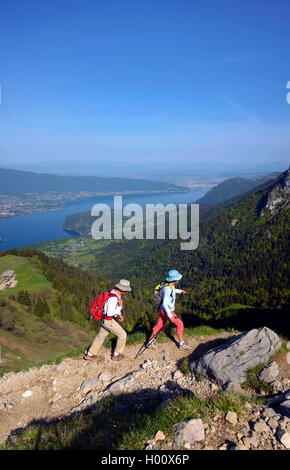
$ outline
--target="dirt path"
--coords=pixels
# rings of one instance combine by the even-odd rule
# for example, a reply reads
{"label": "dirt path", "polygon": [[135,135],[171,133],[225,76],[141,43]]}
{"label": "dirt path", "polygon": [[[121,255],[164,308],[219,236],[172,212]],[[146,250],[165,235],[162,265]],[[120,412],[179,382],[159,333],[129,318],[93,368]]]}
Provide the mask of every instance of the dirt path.
{"label": "dirt path", "polygon": [[[217,338],[226,338],[232,335],[230,332],[211,336],[185,338],[191,346],[191,350],[179,350],[173,342],[169,340],[158,344],[158,350],[147,350],[139,357],[135,359],[136,354],[140,348],[140,344],[125,347],[126,359],[119,362],[112,361],[110,357],[110,350],[102,348],[99,358],[95,361],[84,361],[82,356],[75,358],[68,358],[58,365],[44,365],[39,370],[35,367],[26,372],[12,373],[6,373],[0,381],[0,442],[4,441],[12,431],[24,428],[33,421],[38,420],[48,421],[66,416],[74,409],[79,410],[87,392],[81,393],[80,388],[85,379],[98,378],[102,372],[111,372],[110,381],[103,384],[97,391],[99,399],[110,394],[107,390],[108,386],[129,373],[145,367],[144,362],[150,365],[148,372],[143,379],[135,380],[135,387],[143,389],[158,390],[172,380],[179,386],[190,390],[198,396],[207,397],[216,392],[218,387],[207,380],[197,381],[189,375],[185,376],[179,372],[182,359],[200,355],[209,345],[213,347]],[[23,393],[29,391],[28,396],[22,397]]]}
{"label": "dirt path", "polygon": [[[149,360],[162,361],[162,350],[168,351],[168,370],[170,375],[179,369],[179,364],[183,357],[187,357],[204,343],[215,340],[216,336],[206,337],[192,337],[187,340],[191,345],[191,351],[179,350],[171,340],[159,344],[158,350],[147,349],[140,357],[135,360],[136,354],[140,348],[141,344],[126,346],[126,358],[118,363],[111,360],[109,349],[101,348],[100,356],[95,362],[84,361],[82,356],[75,358],[68,358],[58,365],[44,365],[39,370],[35,367],[26,372],[12,373],[6,373],[0,381],[0,402],[7,402],[10,409],[0,410],[0,442],[6,439],[12,430],[25,427],[29,422],[40,419],[49,420],[66,415],[73,408],[79,405],[81,398],[78,389],[86,378],[98,377],[101,372],[108,371],[112,373],[112,382],[130,372],[137,370],[144,361]],[[150,383],[150,387],[157,388],[166,380],[157,373]],[[21,395],[28,390],[34,394],[26,398]],[[230,336],[226,333],[217,335],[219,338]],[[199,386],[201,390],[206,387],[201,382]],[[211,391],[209,386],[207,392]]]}

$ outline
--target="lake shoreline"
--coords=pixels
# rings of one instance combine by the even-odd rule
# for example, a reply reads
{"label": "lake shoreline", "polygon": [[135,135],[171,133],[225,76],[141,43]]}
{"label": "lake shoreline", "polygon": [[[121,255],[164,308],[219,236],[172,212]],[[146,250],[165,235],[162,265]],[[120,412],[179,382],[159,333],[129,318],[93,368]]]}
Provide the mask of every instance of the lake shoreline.
{"label": "lake shoreline", "polygon": [[[41,211],[17,217],[12,217],[5,220],[0,220],[0,228],[1,238],[5,239],[0,245],[0,252],[10,249],[32,245],[39,242],[44,242],[57,240],[62,238],[79,237],[78,227],[66,227],[68,230],[72,229],[74,233],[64,230],[63,225],[67,217],[74,214],[83,213],[91,210],[94,205],[99,203],[108,205],[113,210],[115,193],[109,196],[105,195],[92,197],[66,203],[64,208],[59,210]],[[160,203],[166,205],[171,203],[176,204],[192,204],[208,190],[204,188],[194,189],[195,190],[174,192],[170,191],[164,192],[153,192],[123,194],[123,206],[132,203],[141,205],[144,209],[146,204],[155,204]]]}
{"label": "lake shoreline", "polygon": [[[64,209],[66,205],[72,204],[78,202],[83,202],[87,200],[93,199],[96,197],[124,196],[131,195],[144,195],[174,193],[187,193],[192,191],[185,188],[183,188],[179,190],[175,190],[149,191],[134,191],[114,192],[110,192],[106,193],[102,192],[93,193],[90,195],[83,197],[78,197],[62,201],[58,207],[47,208],[43,207],[37,208],[28,212],[22,214],[10,215],[6,217],[0,216],[0,221],[18,218],[33,214],[45,212],[51,212]],[[198,190],[200,188],[194,188]],[[1,243],[1,237],[0,240]]]}

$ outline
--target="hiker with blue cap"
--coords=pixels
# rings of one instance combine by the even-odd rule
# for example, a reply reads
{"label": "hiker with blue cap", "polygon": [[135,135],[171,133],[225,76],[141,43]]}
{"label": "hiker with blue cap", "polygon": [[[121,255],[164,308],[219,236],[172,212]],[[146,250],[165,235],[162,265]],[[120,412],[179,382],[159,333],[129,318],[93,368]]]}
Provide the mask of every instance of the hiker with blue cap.
{"label": "hiker with blue cap", "polygon": [[167,275],[166,282],[161,284],[155,288],[155,302],[159,304],[159,317],[157,322],[153,329],[152,334],[148,342],[148,347],[155,349],[157,348],[154,339],[157,332],[164,327],[165,324],[168,319],[177,327],[176,331],[179,341],[178,347],[181,349],[190,349],[190,345],[183,340],[183,332],[184,326],[182,320],[174,313],[176,293],[181,294],[186,294],[187,290],[176,289],[175,286],[183,276],[176,270],[170,270]]}

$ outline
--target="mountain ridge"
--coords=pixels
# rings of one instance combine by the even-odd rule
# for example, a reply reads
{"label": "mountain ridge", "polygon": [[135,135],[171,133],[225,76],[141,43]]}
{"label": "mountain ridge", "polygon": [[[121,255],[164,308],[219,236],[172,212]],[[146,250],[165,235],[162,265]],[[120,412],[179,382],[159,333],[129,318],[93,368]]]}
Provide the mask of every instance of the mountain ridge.
{"label": "mountain ridge", "polygon": [[155,191],[159,192],[166,191],[188,191],[188,189],[171,184],[155,182],[143,179],[120,178],[112,175],[107,177],[87,176],[62,176],[50,174],[29,172],[18,170],[13,170],[0,168],[0,194],[21,196],[22,195],[34,193],[41,194],[48,192],[60,192],[58,193],[85,191],[95,193],[105,193],[135,191]]}
{"label": "mountain ridge", "polygon": [[251,189],[256,187],[263,183],[275,178],[281,174],[278,172],[276,172],[262,177],[248,178],[244,178],[239,176],[232,178],[227,179],[215,186],[211,189],[201,198],[196,201],[196,203],[201,204],[215,204],[239,195],[245,193]]}

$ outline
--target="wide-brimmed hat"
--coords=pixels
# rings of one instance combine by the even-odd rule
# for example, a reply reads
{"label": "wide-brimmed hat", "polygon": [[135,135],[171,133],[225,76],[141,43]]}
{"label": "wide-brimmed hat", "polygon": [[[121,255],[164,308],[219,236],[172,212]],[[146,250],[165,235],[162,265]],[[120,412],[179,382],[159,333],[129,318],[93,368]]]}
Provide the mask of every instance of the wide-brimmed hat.
{"label": "wide-brimmed hat", "polygon": [[182,277],[182,273],[181,275],[177,270],[170,270],[166,279],[167,282],[179,281]]}
{"label": "wide-brimmed hat", "polygon": [[123,279],[121,279],[120,282],[115,285],[115,287],[121,291],[127,291],[131,292],[132,290],[132,288],[130,286],[130,281]]}

